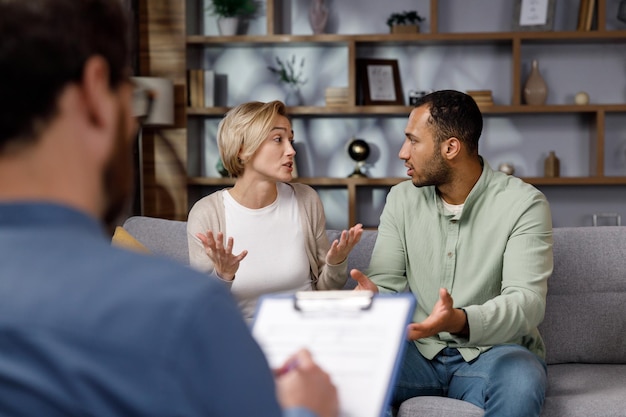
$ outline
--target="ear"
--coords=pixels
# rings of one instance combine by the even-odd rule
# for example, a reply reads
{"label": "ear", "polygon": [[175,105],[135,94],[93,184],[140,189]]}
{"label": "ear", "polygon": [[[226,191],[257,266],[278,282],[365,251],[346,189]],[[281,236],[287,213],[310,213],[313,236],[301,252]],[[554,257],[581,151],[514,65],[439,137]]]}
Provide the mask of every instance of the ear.
{"label": "ear", "polygon": [[112,149],[115,136],[117,109],[117,94],[109,87],[109,65],[102,57],[94,56],[88,59],[84,65],[82,80],[80,86],[83,98],[84,110],[89,134],[84,135],[83,143],[99,158],[106,158]]}
{"label": "ear", "polygon": [[441,144],[441,148],[442,156],[447,160],[451,160],[455,158],[459,154],[461,150],[461,143],[457,137],[451,137],[445,141]]}
{"label": "ear", "polygon": [[88,59],[84,66],[82,82],[82,89],[89,120],[93,127],[101,129],[110,126],[110,123],[115,120],[115,110],[114,95],[109,86],[109,67],[107,62],[102,57],[94,56]]}

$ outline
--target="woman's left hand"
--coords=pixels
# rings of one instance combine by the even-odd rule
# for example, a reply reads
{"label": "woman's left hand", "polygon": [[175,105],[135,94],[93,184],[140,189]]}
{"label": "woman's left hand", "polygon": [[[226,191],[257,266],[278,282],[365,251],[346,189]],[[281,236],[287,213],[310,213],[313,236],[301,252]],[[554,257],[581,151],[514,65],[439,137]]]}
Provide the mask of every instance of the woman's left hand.
{"label": "woman's left hand", "polygon": [[357,224],[348,230],[343,230],[339,239],[334,240],[327,254],[326,259],[327,264],[334,265],[340,264],[347,258],[349,253],[360,240],[362,235],[363,229],[362,224]]}

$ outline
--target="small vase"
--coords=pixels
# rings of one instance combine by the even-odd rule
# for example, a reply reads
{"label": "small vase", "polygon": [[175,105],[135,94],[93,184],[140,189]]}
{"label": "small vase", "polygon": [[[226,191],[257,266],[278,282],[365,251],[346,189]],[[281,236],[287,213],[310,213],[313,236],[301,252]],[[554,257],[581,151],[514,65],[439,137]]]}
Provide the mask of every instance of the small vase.
{"label": "small vase", "polygon": [[239,24],[239,17],[220,17],[217,21],[219,34],[222,36],[231,36],[236,35],[238,30]]}
{"label": "small vase", "polygon": [[319,34],[324,33],[328,18],[328,7],[324,4],[324,0],[312,0],[311,5],[309,9],[309,20],[314,34]]}
{"label": "small vase", "polygon": [[544,173],[545,177],[555,178],[560,176],[560,161],[556,156],[554,151],[550,151],[548,156],[545,160],[544,165]]}
{"label": "small vase", "polygon": [[538,69],[538,61],[533,59],[531,71],[524,86],[523,92],[525,103],[529,105],[541,105],[545,104],[548,92],[548,89],[546,84]]}
{"label": "small vase", "polygon": [[284,103],[287,106],[298,106],[302,105],[303,101],[300,89],[298,86],[289,85],[288,88]]}

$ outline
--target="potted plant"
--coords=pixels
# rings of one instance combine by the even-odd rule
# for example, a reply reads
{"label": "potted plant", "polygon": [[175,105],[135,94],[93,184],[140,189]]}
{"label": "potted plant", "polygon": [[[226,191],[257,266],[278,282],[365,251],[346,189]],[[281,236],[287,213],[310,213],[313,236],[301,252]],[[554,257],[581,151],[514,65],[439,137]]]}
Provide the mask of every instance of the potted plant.
{"label": "potted plant", "polygon": [[390,28],[390,33],[418,33],[420,30],[419,23],[425,20],[417,11],[404,11],[400,13],[392,13],[387,20],[387,24]]}
{"label": "potted plant", "polygon": [[229,36],[237,34],[239,26],[240,26],[241,18],[249,18],[255,15],[258,8],[258,3],[254,0],[210,0],[210,1],[207,7],[211,14],[218,16],[218,28],[221,36]]}
{"label": "potted plant", "polygon": [[279,57],[275,57],[277,65],[267,67],[270,71],[278,76],[278,80],[288,87],[288,92],[284,103],[289,106],[298,105],[302,104],[302,98],[300,92],[300,86],[304,85],[307,81],[303,76],[302,68],[304,67],[304,57],[300,61],[299,66],[297,66],[295,55],[292,55],[291,59],[283,61]]}

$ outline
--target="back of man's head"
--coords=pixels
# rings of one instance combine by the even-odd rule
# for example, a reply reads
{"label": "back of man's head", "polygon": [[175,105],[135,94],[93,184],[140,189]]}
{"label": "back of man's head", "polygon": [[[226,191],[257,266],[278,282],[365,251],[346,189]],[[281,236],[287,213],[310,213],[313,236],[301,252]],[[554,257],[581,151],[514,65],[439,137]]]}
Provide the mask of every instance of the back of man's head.
{"label": "back of man's head", "polygon": [[90,56],[101,55],[109,65],[110,86],[115,87],[126,78],[129,61],[129,33],[125,13],[120,0],[0,0],[0,156],[14,147],[33,143],[55,115],[57,98],[67,85],[81,80],[84,64]]}

